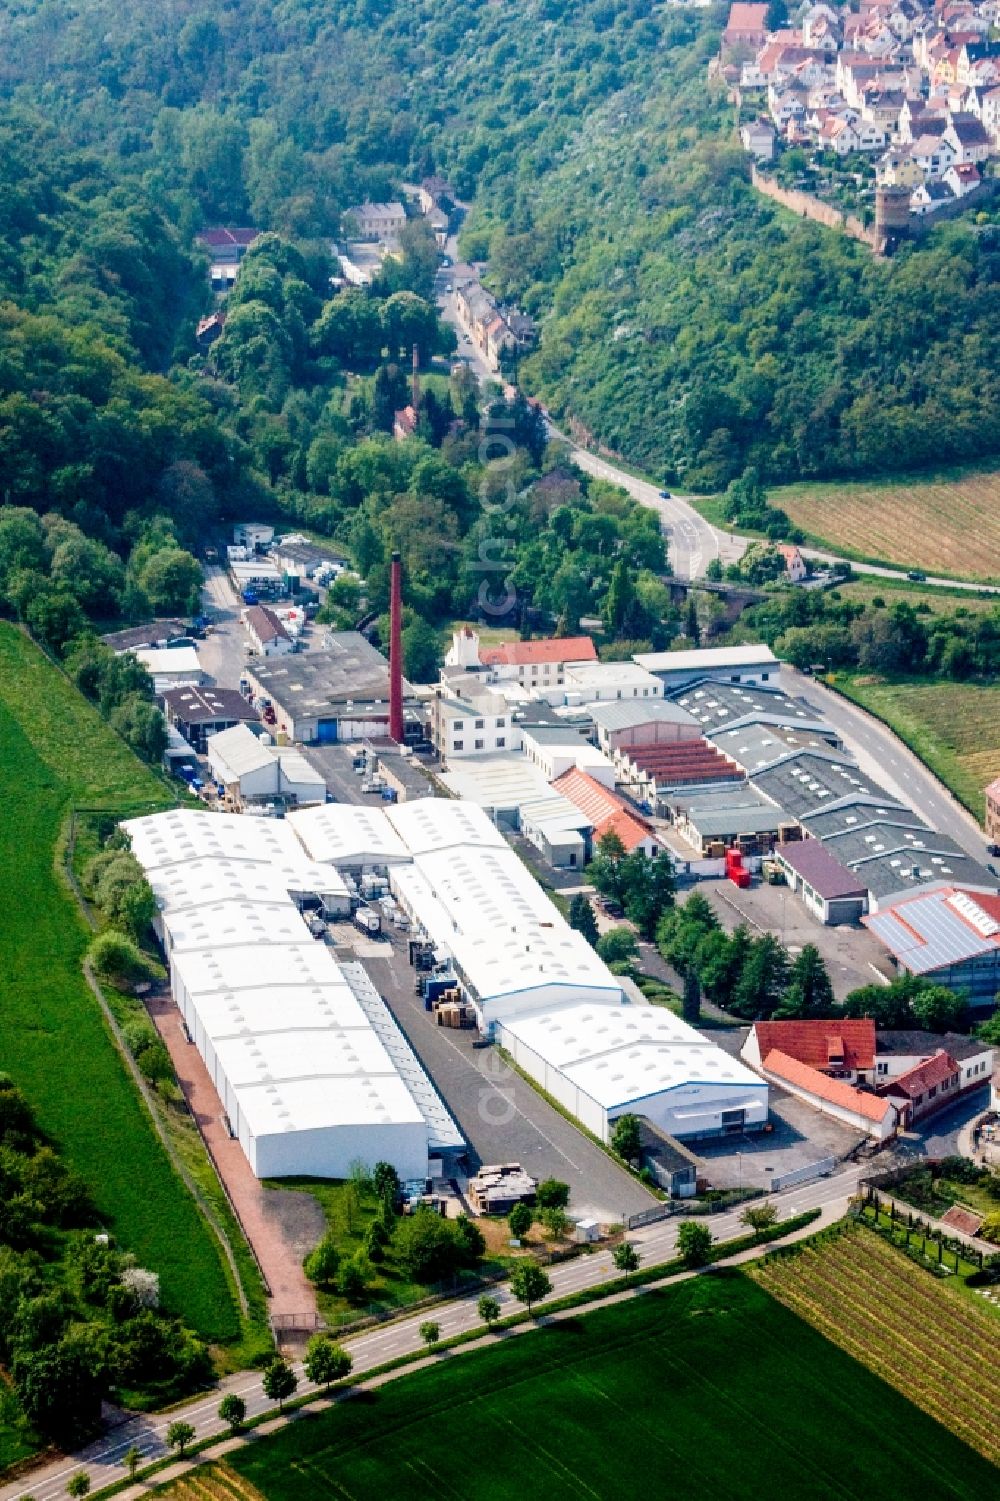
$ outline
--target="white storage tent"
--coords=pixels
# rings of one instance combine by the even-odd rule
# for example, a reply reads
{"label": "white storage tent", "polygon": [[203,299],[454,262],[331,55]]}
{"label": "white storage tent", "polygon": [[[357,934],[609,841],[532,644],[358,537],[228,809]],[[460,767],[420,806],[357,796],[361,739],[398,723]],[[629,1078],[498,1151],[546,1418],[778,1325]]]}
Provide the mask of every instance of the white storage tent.
{"label": "white storage tent", "polygon": [[630,1006],[615,1008],[576,1005],[502,1020],[498,1038],[517,1064],[592,1132],[607,1143],[615,1119],[628,1112],[643,1116],[676,1138],[702,1138],[764,1127],[768,1113],[768,1090],[759,1076],[663,1007]]}

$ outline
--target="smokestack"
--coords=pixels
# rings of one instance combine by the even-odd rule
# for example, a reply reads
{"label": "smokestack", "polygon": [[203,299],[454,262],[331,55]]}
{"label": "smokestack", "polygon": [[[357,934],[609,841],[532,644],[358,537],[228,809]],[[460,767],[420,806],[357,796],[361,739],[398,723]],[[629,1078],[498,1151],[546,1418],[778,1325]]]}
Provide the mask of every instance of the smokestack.
{"label": "smokestack", "polygon": [[419,348],[415,342],[412,347],[412,369],[411,386],[412,398],[411,403],[415,413],[419,412],[420,390],[419,367]]}
{"label": "smokestack", "polygon": [[404,739],[404,724],[403,720],[401,619],[402,611],[401,584],[401,560],[399,552],[393,552],[391,559],[390,623],[389,680],[389,735],[397,744],[402,744]]}

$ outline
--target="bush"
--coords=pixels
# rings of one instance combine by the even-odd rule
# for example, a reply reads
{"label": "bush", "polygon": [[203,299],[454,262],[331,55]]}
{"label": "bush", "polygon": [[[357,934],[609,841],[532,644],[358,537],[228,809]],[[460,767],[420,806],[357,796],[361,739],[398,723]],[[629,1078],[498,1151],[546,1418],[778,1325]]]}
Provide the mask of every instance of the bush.
{"label": "bush", "polygon": [[109,930],[97,935],[88,949],[87,958],[95,973],[101,978],[115,985],[127,987],[156,976],[160,970],[142,952],[130,938],[114,930]]}
{"label": "bush", "polygon": [[565,1209],[568,1205],[570,1194],[569,1185],[553,1178],[548,1178],[539,1183],[536,1193],[536,1201],[539,1207],[544,1209],[553,1208]]}
{"label": "bush", "polygon": [[304,1269],[308,1278],[319,1287],[329,1289],[335,1285],[340,1267],[341,1257],[332,1232],[328,1231],[305,1260]]}

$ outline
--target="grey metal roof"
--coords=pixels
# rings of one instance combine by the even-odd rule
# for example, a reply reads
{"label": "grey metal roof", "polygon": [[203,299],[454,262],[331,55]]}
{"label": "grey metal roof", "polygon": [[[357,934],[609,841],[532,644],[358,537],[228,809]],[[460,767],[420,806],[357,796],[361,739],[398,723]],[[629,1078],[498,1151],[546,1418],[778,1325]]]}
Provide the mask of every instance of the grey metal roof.
{"label": "grey metal roof", "polygon": [[930,882],[965,884],[995,889],[996,879],[972,858],[951,838],[922,826],[910,827],[879,820],[862,828],[828,835],[823,843],[842,863],[861,875],[875,899],[883,899]]}
{"label": "grey metal roof", "polygon": [[866,795],[860,795],[828,809],[822,809],[805,815],[803,821],[809,832],[822,840],[839,833],[866,829],[873,824],[888,823],[903,829],[921,830],[928,827],[912,810],[893,801],[874,799]]}
{"label": "grey metal roof", "polygon": [[724,725],[754,716],[773,715],[790,724],[797,723],[822,724],[822,717],[814,706],[777,688],[716,682],[704,677],[668,693],[667,697],[687,710],[705,726],[712,724]]}
{"label": "grey metal roof", "polygon": [[[327,632],[325,649],[284,656],[253,664],[248,673],[264,694],[270,696],[294,719],[307,718],[347,701],[376,703],[388,700],[388,662],[359,632]],[[412,692],[404,681],[404,693]]]}
{"label": "grey metal roof", "polygon": [[663,699],[642,699],[600,702],[590,705],[589,714],[595,724],[609,731],[634,728],[647,723],[669,723],[694,725],[696,722],[691,714],[677,703]]}
{"label": "grey metal roof", "polygon": [[781,810],[758,794],[746,783],[721,788],[716,792],[710,789],[693,790],[685,799],[678,799],[677,807],[703,838],[719,837],[723,835],[769,833],[776,831],[780,824],[786,821]]}
{"label": "grey metal roof", "polygon": [[781,725],[756,721],[744,721],[741,725],[719,729],[705,729],[708,738],[750,775],[792,755],[801,749],[814,749],[829,752],[831,747],[821,735],[802,728],[788,728]]}
{"label": "grey metal roof", "polygon": [[793,817],[800,818],[818,809],[861,794],[890,801],[888,793],[870,778],[851,760],[841,753],[826,753],[811,749],[792,756],[752,776],[753,784],[787,810]]}

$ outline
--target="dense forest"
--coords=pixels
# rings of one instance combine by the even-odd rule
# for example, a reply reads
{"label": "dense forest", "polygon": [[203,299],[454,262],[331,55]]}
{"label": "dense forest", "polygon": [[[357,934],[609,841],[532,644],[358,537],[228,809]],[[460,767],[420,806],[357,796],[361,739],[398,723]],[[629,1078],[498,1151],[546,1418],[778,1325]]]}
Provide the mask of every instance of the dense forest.
{"label": "dense forest", "polygon": [[469,255],[489,256],[492,285],[543,319],[541,349],[522,367],[523,382],[602,441],[670,481],[714,490],[753,464],[766,480],[907,468],[997,452],[998,239],[991,223],[945,225],[891,263],[877,262],[864,247],[794,219],[752,193],[724,95],[706,75],[725,7],[695,12],[605,1],[517,0],[504,8],[477,0],[392,6],[385,0],[354,0],[332,11],[305,0],[232,0],[220,9],[185,0],[164,8],[126,7],[118,0],[23,3],[7,19],[0,85],[10,96],[62,120],[79,144],[100,155],[115,182],[140,184],[187,241],[201,223],[249,221],[301,243],[335,234],[342,209],[366,194],[377,198],[434,169],[473,205],[463,242]]}

